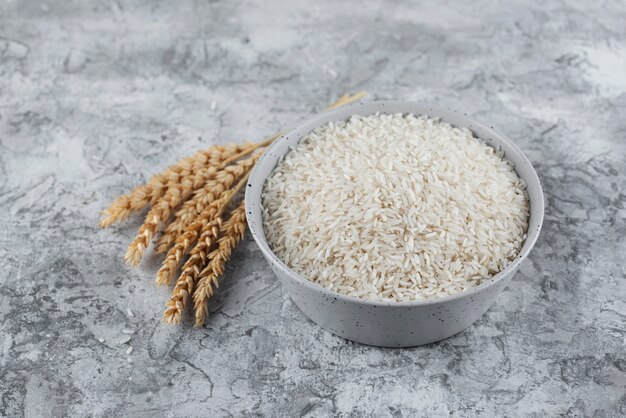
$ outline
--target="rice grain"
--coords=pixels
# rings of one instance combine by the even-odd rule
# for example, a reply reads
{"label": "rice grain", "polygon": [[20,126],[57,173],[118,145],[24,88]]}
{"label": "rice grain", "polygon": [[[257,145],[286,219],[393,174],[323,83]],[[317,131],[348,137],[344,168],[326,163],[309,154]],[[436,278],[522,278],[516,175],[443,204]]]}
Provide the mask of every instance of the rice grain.
{"label": "rice grain", "polygon": [[331,122],[309,133],[279,163],[265,183],[262,209],[265,234],[272,250],[286,265],[306,278],[332,291],[366,299],[388,301],[404,301],[435,298],[457,293],[479,284],[501,271],[517,256],[526,236],[529,208],[526,186],[499,150],[494,149],[472,135],[471,131],[431,118],[409,114],[377,115],[367,117],[353,116],[347,121]]}

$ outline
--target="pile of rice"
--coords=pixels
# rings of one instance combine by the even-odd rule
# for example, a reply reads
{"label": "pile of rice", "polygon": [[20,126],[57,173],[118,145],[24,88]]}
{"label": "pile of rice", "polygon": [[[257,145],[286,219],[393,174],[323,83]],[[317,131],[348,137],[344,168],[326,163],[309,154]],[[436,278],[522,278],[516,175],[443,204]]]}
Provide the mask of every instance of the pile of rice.
{"label": "pile of rice", "polygon": [[332,122],[311,132],[281,160],[265,184],[263,195],[264,230],[271,249],[287,266],[312,281],[332,291],[365,299],[389,301],[405,301],[436,298],[460,292],[477,285],[504,269],[518,254],[526,235],[529,207],[525,184],[501,154],[473,136],[471,132],[429,117],[395,114],[394,115],[352,116],[348,121]]}

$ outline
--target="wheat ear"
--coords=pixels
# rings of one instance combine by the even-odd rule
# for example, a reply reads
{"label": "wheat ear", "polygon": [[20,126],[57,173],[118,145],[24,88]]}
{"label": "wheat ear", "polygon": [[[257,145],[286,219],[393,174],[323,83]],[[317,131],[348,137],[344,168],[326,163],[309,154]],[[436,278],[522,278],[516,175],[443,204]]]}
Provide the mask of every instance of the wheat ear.
{"label": "wheat ear", "polygon": [[[203,220],[196,221],[191,227],[197,224],[206,226],[196,247],[193,249],[189,258],[183,267],[181,274],[177,280],[171,296],[167,303],[166,309],[163,316],[164,321],[168,323],[179,323],[188,300],[193,291],[196,282],[201,270],[205,265],[208,259],[207,255],[211,248],[213,242],[218,238],[218,234],[222,229],[216,230],[217,224],[221,223],[221,219],[215,217],[215,213]],[[246,184],[249,173],[247,173],[234,188],[229,191],[228,200],[232,199],[237,192]],[[206,211],[200,215],[205,216]]]}
{"label": "wheat ear", "polygon": [[124,220],[134,213],[140,211],[146,206],[155,204],[164,195],[169,187],[180,183],[183,179],[191,174],[200,170],[208,164],[219,164],[249,148],[253,144],[245,143],[244,144],[218,145],[197,152],[192,156],[184,158],[164,171],[151,177],[147,183],[137,187],[130,192],[115,199],[113,203],[102,212],[102,217],[99,225],[104,228],[109,226],[116,222]]}
{"label": "wheat ear", "polygon": [[213,288],[218,286],[217,278],[223,274],[225,264],[230,258],[234,249],[243,237],[246,229],[245,205],[243,201],[232,213],[231,217],[224,224],[220,230],[220,237],[217,243],[218,247],[208,255],[208,259],[210,260],[208,264],[199,274],[197,278],[199,281],[193,294],[195,317],[195,326],[202,326],[208,314],[207,300],[213,295]]}
{"label": "wheat ear", "polygon": [[160,285],[165,285],[169,284],[174,276],[183,257],[191,247],[195,244],[199,234],[200,234],[212,225],[216,219],[220,217],[228,204],[231,195],[230,190],[220,198],[211,203],[201,214],[201,218],[191,224],[185,232],[177,238],[173,246],[168,252],[164,261],[156,276],[156,283]]}
{"label": "wheat ear", "polygon": [[157,243],[157,253],[162,253],[168,250],[187,228],[203,210],[216,200],[232,186],[237,181],[251,169],[258,159],[259,155],[240,161],[236,164],[227,167],[216,175],[214,179],[209,181],[205,186],[195,191],[192,198],[186,201],[176,213],[175,218],[167,227]]}
{"label": "wheat ear", "polygon": [[216,167],[211,165],[203,168],[193,175],[184,179],[178,184],[169,187],[165,194],[151,209],[148,213],[144,222],[139,229],[138,233],[129,246],[124,259],[132,266],[137,266],[141,260],[142,256],[150,241],[162,224],[168,220],[174,210],[193,193],[193,191],[201,186],[213,178],[221,167]]}

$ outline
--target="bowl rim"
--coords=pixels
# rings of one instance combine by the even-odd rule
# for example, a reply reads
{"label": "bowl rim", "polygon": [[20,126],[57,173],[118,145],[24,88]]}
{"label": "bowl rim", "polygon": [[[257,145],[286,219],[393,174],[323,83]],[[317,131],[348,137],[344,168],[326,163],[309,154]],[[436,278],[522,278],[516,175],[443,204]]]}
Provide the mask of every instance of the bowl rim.
{"label": "bowl rim", "polygon": [[[534,246],[539,236],[543,225],[545,205],[542,185],[534,167],[518,146],[505,135],[498,130],[451,108],[419,102],[394,100],[361,100],[335,109],[322,112],[292,128],[288,129],[270,145],[266,149],[253,168],[248,180],[245,195],[245,212],[250,231],[257,245],[269,263],[275,263],[285,272],[287,277],[298,285],[303,286],[320,293],[332,299],[348,303],[377,307],[413,307],[434,305],[470,297],[494,286],[509,276],[514,274],[519,266],[527,257]],[[347,110],[358,108],[366,104],[373,104],[379,107],[378,111],[385,111],[384,106],[418,106],[441,112],[453,113],[471,123],[473,127],[478,127],[485,131],[491,131],[500,141],[504,142],[517,152],[521,158],[530,168],[530,175],[523,179],[528,185],[531,181],[538,189],[536,204],[539,208],[537,222],[530,225],[530,214],[533,208],[529,201],[529,223],[527,231],[527,236],[518,255],[507,267],[492,277],[484,281],[479,285],[457,293],[433,299],[424,299],[399,302],[365,299],[339,293],[325,288],[309,280],[286,265],[270,248],[265,235],[263,224],[258,228],[251,227],[250,219],[252,212],[261,211],[262,189],[255,206],[253,200],[251,189],[254,183],[259,183],[263,189],[266,180],[273,170],[266,176],[260,179],[259,168],[264,159],[283,141],[305,126],[312,125],[319,127],[331,121],[344,120],[351,116],[335,116],[345,114]],[[480,139],[484,140],[472,130],[473,135]],[[432,117],[426,111],[420,114]],[[402,113],[415,113],[408,110]],[[280,156],[281,159],[289,150]]]}

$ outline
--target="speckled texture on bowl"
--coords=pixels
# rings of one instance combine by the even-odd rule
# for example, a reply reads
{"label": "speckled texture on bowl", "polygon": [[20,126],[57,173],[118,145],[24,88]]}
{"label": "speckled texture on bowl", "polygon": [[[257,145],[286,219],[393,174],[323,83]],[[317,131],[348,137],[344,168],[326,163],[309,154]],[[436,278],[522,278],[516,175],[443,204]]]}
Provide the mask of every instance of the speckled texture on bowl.
{"label": "speckled texture on bowl", "polygon": [[[294,302],[304,314],[320,326],[346,339],[366,344],[389,347],[403,347],[421,345],[437,341],[453,335],[468,327],[485,313],[515,274],[520,264],[528,255],[536,241],[542,225],[544,208],[543,192],[537,174],[528,159],[510,140],[493,128],[472,120],[465,115],[451,110],[417,103],[397,101],[364,101],[345,106],[338,109],[320,114],[308,122],[288,132],[276,140],[265,152],[251,173],[245,197],[247,220],[253,236],[271,267]],[[294,145],[315,128],[333,120],[343,120],[354,114],[366,116],[376,113],[406,113],[423,114],[440,119],[456,126],[469,128],[477,136],[493,147],[501,147],[505,154],[505,158],[513,164],[518,175],[527,183],[530,202],[530,214],[528,235],[519,255],[505,270],[474,288],[458,294],[431,301],[397,302],[382,302],[365,300],[343,295],[324,289],[291,270],[271,251],[264,234],[261,211],[261,196],[265,181],[281,157]]]}

